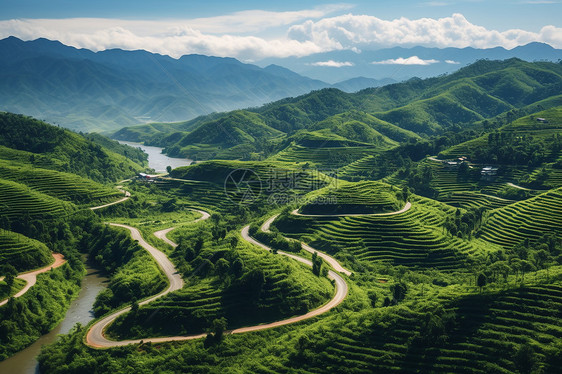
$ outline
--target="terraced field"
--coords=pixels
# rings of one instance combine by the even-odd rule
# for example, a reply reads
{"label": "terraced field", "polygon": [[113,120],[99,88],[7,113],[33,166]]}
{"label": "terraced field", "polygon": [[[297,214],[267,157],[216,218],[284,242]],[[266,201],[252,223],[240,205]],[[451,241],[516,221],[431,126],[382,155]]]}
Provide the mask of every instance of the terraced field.
{"label": "terraced field", "polygon": [[562,237],[562,199],[562,187],[545,193],[530,199],[510,205],[492,212],[490,217],[483,227],[481,233],[482,238],[490,242],[498,244],[508,248],[522,241],[527,238],[532,239],[536,239],[544,233],[550,232],[554,232],[560,237]]}
{"label": "terraced field", "polygon": [[[321,338],[308,348],[311,352],[306,360],[290,360],[282,370],[299,369],[306,373],[329,373],[338,372],[357,373],[376,372],[417,373],[421,372],[442,373],[517,373],[530,372],[521,359],[517,359],[517,353],[523,345],[530,347],[532,356],[541,356],[544,363],[541,372],[558,373],[556,347],[562,338],[560,322],[562,306],[562,286],[558,283],[550,285],[538,285],[486,295],[472,295],[449,301],[420,308],[413,304],[405,305],[387,310],[381,309],[357,316],[363,322],[360,327],[354,324],[347,325],[341,329],[333,327],[334,333],[324,326]],[[428,327],[433,323],[442,324],[435,331]],[[334,324],[341,324],[341,321],[329,321]],[[318,336],[311,328],[310,335]]]}
{"label": "terraced field", "polygon": [[412,208],[401,214],[386,216],[375,216],[328,218],[286,216],[277,227],[289,236],[300,238],[314,247],[332,254],[337,253],[345,257],[344,253],[348,252],[358,259],[364,261],[387,261],[394,264],[423,268],[433,267],[445,270],[450,270],[462,267],[467,256],[485,250],[486,244],[479,241],[468,241],[447,235],[441,227],[446,215],[452,213],[454,208],[424,198],[413,198]]}
{"label": "terraced field", "polygon": [[0,229],[0,270],[4,264],[10,264],[14,266],[18,272],[22,272],[44,266],[52,261],[51,251],[41,242],[26,237],[20,234]]}
{"label": "terraced field", "polygon": [[298,163],[307,162],[320,169],[327,170],[336,169],[368,156],[376,154],[381,151],[374,146],[354,147],[327,147],[311,148],[298,145],[292,145],[270,159],[272,160],[290,163]]}
{"label": "terraced field", "polygon": [[[216,277],[197,278],[197,268],[190,278],[187,286],[173,293],[167,295],[141,308],[136,315],[129,314],[118,319],[108,330],[109,335],[115,338],[141,338],[145,336],[175,336],[179,334],[191,334],[203,332],[212,325],[213,320],[224,317],[228,320],[228,329],[279,320],[285,317],[302,314],[324,303],[332,297],[333,287],[326,278],[319,278],[312,274],[309,268],[285,257],[272,255],[262,250],[244,244],[237,247],[236,252],[247,270],[253,269],[263,271],[264,277],[263,285],[256,289],[257,281],[248,284],[233,280],[230,286],[221,286],[222,281]],[[223,255],[232,249],[227,245],[215,245],[201,253],[201,258],[211,258]],[[183,232],[197,232],[197,227],[182,227]]]}
{"label": "terraced field", "polygon": [[2,214],[12,220],[25,215],[35,219],[49,219],[65,215],[71,213],[74,209],[72,204],[60,200],[36,191],[31,190],[27,186],[14,182],[4,180],[0,180],[0,207]]}
{"label": "terraced field", "polygon": [[112,201],[123,195],[119,191],[73,174],[44,169],[36,168],[10,163],[0,160],[0,178],[24,184],[34,190],[62,200],[69,201],[79,204],[87,204]]}
{"label": "terraced field", "polygon": [[360,178],[377,180],[387,176],[398,170],[399,166],[396,159],[390,156],[388,156],[384,155],[369,155],[352,162],[342,168],[338,169],[337,173],[338,177],[347,180],[355,180]]}
{"label": "terraced field", "polygon": [[300,212],[304,214],[330,214],[353,213],[367,213],[365,214],[390,212],[399,210],[402,202],[398,200],[398,189],[382,182],[366,181],[354,183],[339,180],[330,186],[319,190],[310,195],[310,201],[300,208]]}
{"label": "terraced field", "polygon": [[453,192],[444,196],[440,200],[452,206],[464,208],[484,208],[489,210],[503,207],[515,203],[516,201],[501,198],[494,196],[471,191],[467,191],[463,192]]}

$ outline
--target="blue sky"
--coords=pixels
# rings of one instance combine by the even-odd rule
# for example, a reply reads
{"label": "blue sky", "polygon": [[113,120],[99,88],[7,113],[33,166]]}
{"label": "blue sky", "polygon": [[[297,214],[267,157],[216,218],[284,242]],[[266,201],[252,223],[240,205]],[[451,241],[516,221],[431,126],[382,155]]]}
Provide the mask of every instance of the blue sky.
{"label": "blue sky", "polygon": [[61,0],[0,0],[0,37],[14,35],[26,40],[42,37],[60,40],[65,44],[97,50],[109,48],[145,49],[178,57],[189,52],[236,57],[250,62],[269,57],[305,56],[319,52],[348,49],[357,51],[395,46],[404,46],[467,47],[485,48],[499,46],[510,48],[533,41],[545,42],[562,49],[562,0],[490,0],[450,0],[418,1],[414,0],[329,2],[304,0],[286,0],[282,2],[247,1],[201,1],[167,0],[152,2],[124,0],[75,1]]}

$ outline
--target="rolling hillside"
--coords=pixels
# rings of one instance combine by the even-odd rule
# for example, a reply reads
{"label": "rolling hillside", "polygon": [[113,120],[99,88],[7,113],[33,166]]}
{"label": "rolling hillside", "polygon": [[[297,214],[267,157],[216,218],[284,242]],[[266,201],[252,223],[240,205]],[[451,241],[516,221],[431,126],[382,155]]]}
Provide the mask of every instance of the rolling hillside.
{"label": "rolling hillside", "polygon": [[31,239],[19,234],[6,230],[0,229],[0,265],[9,264],[15,267],[18,272],[22,272],[42,267],[52,262],[51,251],[42,243],[36,240]]}
{"label": "rolling hillside", "polygon": [[123,155],[110,151],[76,133],[24,116],[0,112],[0,159],[13,160],[43,168],[73,173],[102,183],[117,181],[132,176],[139,171],[144,170],[143,163],[138,160],[134,162]]}
{"label": "rolling hillside", "polygon": [[[415,79],[378,88],[371,88],[350,94],[331,88],[324,89],[294,98],[288,98],[246,111],[214,114],[206,121],[204,116],[193,122],[163,125],[157,124],[123,129],[112,136],[122,140],[145,141],[166,147],[168,153],[179,154],[181,149],[191,149],[191,153],[198,152],[204,159],[211,158],[246,159],[271,156],[284,149],[299,131],[305,130],[316,136],[323,136],[334,139],[338,137],[383,149],[425,137],[446,134],[468,129],[494,126],[502,115],[508,122],[530,113],[531,108],[536,108],[543,104],[550,106],[552,98],[558,95],[562,87],[562,69],[559,64],[543,62],[530,63],[515,59],[501,61],[479,61],[452,74],[423,80]],[[198,128],[214,134],[217,126],[225,122],[223,138],[196,136]],[[235,122],[243,114],[245,123],[253,123],[256,131],[251,132],[242,124]],[[348,163],[356,161],[361,157],[353,157]],[[242,146],[239,138],[248,140]],[[271,128],[280,131],[273,134]],[[237,124],[232,128],[232,121]]]}

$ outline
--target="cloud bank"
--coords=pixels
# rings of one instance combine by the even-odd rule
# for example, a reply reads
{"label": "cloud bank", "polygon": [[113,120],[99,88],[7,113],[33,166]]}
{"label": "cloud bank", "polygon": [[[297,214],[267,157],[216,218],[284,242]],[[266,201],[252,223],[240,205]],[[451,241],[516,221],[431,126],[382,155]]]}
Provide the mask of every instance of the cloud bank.
{"label": "cloud bank", "polygon": [[372,64],[379,65],[421,65],[425,66],[441,62],[438,60],[433,59],[425,60],[422,59],[417,56],[413,56],[408,58],[387,59],[389,60],[371,62]]}
{"label": "cloud bank", "polygon": [[[176,57],[186,54],[198,53],[207,55],[235,57],[244,60],[258,60],[269,57],[302,57],[316,53],[340,50],[374,49],[394,46],[463,47],[487,48],[501,46],[509,49],[535,41],[547,43],[556,48],[562,48],[562,29],[548,24],[537,32],[515,29],[503,31],[492,30],[470,23],[462,14],[436,19],[429,18],[384,20],[373,16],[349,14],[329,17],[331,13],[349,9],[349,5],[334,5],[292,12],[276,12],[257,10],[238,12],[223,16],[182,20],[131,20],[88,18],[60,19],[28,19],[0,21],[0,38],[13,35],[28,41],[41,37],[60,41],[65,44],[97,51],[112,48],[120,48],[129,50],[143,49]],[[323,61],[330,66],[338,65],[336,61]],[[402,63],[407,64],[416,61],[405,59]]]}
{"label": "cloud bank", "polygon": [[354,66],[354,63],[348,61],[344,62],[341,62],[330,60],[326,61],[322,61],[308,64],[311,66],[328,67],[337,67],[335,68],[344,67],[349,67]]}

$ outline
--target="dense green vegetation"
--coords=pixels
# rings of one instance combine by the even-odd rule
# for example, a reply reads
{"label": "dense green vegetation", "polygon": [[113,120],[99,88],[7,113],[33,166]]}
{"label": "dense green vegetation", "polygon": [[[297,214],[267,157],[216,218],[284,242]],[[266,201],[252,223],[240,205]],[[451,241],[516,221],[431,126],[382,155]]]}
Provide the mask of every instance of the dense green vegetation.
{"label": "dense green vegetation", "polygon": [[108,332],[111,336],[121,338],[141,338],[151,336],[164,336],[200,333],[212,328],[214,320],[226,318],[228,329],[274,321],[295,315],[303,314],[326,302],[332,295],[332,286],[326,278],[320,279],[311,273],[310,269],[291,260],[270,254],[261,249],[255,249],[242,242],[235,236],[221,238],[220,229],[225,223],[204,223],[195,227],[186,226],[182,231],[180,244],[171,255],[183,270],[188,286],[178,292],[168,295],[121,318],[111,325]]}
{"label": "dense green vegetation", "polygon": [[[52,262],[52,258],[49,249],[41,242],[26,237],[20,234],[0,229],[0,264],[9,264],[15,268],[17,272],[21,272],[45,266]],[[0,268],[0,274],[4,275],[3,269]]]}
{"label": "dense green vegetation", "polygon": [[97,226],[91,234],[93,241],[86,244],[90,258],[108,274],[111,274],[111,280],[107,287],[97,297],[94,306],[94,315],[99,316],[123,304],[155,294],[164,288],[166,280],[151,256],[135,242],[131,239],[128,230]]}
{"label": "dense green vegetation", "polygon": [[72,202],[79,205],[87,204],[91,206],[95,203],[100,203],[113,201],[122,196],[121,192],[108,186],[105,186],[88,179],[80,177],[74,174],[39,168],[7,161],[0,160],[0,178],[17,182],[25,185],[34,190],[59,199]]}
{"label": "dense green vegetation", "polygon": [[[436,373],[556,373],[561,366],[562,254],[562,174],[560,96],[562,64],[509,61],[480,61],[453,74],[425,80],[414,80],[347,95],[331,88],[251,109],[214,115],[179,124],[153,124],[122,130],[139,140],[163,145],[173,154],[232,160],[211,160],[176,169],[154,181],[133,180],[123,185],[132,195],[128,201],[91,213],[82,211],[74,205],[57,199],[65,197],[40,186],[39,177],[59,168],[47,166],[57,158],[46,152],[30,158],[30,149],[0,148],[0,159],[18,161],[22,166],[0,163],[5,175],[0,182],[13,198],[4,198],[15,219],[1,218],[5,228],[42,242],[69,257],[69,270],[78,273],[80,267],[72,248],[82,248],[111,278],[108,288],[99,295],[94,309],[98,317],[129,304],[132,308],[105,330],[112,339],[145,339],[149,337],[208,333],[207,338],[194,341],[142,344],[99,350],[84,346],[86,328],[79,326],[43,351],[39,362],[46,373],[98,372],[303,373],[431,372]],[[328,253],[353,273],[344,277],[349,289],[345,301],[324,314],[293,324],[252,333],[228,334],[228,330],[302,315],[333,298],[334,286],[326,277],[328,259],[314,250]],[[139,301],[164,289],[166,281],[149,255],[123,231],[100,223],[115,222],[138,226],[146,240],[167,254],[186,283],[181,289],[139,307]],[[70,177],[63,190],[110,192],[109,188]],[[240,229],[250,224],[250,235],[274,248],[271,254],[240,239]],[[27,200],[54,214],[26,212],[14,202]],[[153,236],[152,232],[174,227],[168,237],[180,245],[174,247]],[[308,258],[313,264],[312,269],[280,254],[279,250]],[[210,219],[193,223],[198,214],[188,209],[201,208],[211,213]],[[276,214],[269,233],[260,232],[260,225]],[[482,175],[483,166],[498,166],[496,175]],[[315,249],[304,251],[301,241]]]}
{"label": "dense green vegetation", "polygon": [[252,110],[231,112],[197,119],[186,128],[186,123],[175,125],[142,126],[137,129],[124,129],[115,134],[119,139],[150,142],[165,147],[170,154],[196,155],[200,158],[254,159],[267,157],[285,147],[297,132],[313,132],[315,136],[322,135],[332,140],[338,137],[352,141],[357,141],[384,148],[393,145],[393,141],[403,142],[421,136],[442,135],[448,131],[458,132],[469,126],[488,130],[494,126],[498,127],[505,118],[509,121],[553,105],[552,98],[559,94],[562,83],[562,68],[557,64],[543,62],[529,63],[516,59],[503,61],[479,61],[452,74],[424,80],[414,79],[404,82],[360,91],[354,94],[345,93],[335,89],[324,89],[294,98],[287,98]]}
{"label": "dense green vegetation", "polygon": [[45,168],[74,173],[94,180],[98,182],[114,182],[126,176],[132,176],[136,172],[142,170],[142,166],[136,163],[122,155],[113,152],[73,132],[24,116],[7,113],[0,113],[0,145],[16,151],[10,151],[0,150],[0,159],[16,160]]}
{"label": "dense green vegetation", "polygon": [[61,321],[71,301],[75,297],[80,288],[80,282],[82,275],[81,267],[77,266],[74,270],[70,265],[65,264],[61,267],[38,276],[37,283],[25,294],[19,298],[11,298],[8,303],[0,308],[0,359],[3,359],[24,348],[49,331]]}

